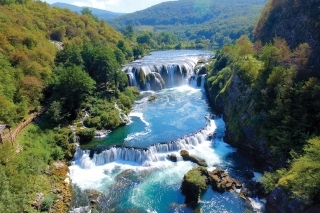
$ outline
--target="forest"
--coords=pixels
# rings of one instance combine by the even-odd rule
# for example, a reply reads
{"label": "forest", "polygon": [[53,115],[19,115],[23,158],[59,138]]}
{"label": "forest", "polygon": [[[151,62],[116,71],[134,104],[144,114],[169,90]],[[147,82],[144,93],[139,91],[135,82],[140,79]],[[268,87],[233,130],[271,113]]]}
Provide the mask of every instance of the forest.
{"label": "forest", "polygon": [[[73,143],[76,139],[73,132],[69,126],[73,125],[80,138],[80,142],[85,142],[92,139],[95,129],[113,129],[125,123],[119,117],[118,107],[125,112],[130,111],[133,102],[138,94],[137,88],[129,87],[125,73],[121,72],[121,64],[133,60],[135,45],[131,45],[129,40],[120,33],[116,31],[103,20],[97,19],[88,9],[84,9],[80,15],[65,9],[51,8],[46,2],[31,1],[0,1],[0,70],[1,74],[0,95],[0,123],[9,125],[13,129],[34,114],[40,114],[32,124],[28,125],[26,130],[19,135],[14,142],[4,141],[0,148],[0,180],[1,184],[0,197],[0,212],[39,212],[43,211],[66,212],[70,203],[71,189],[65,183],[68,162],[72,158],[76,147]],[[81,120],[86,110],[90,115],[86,121],[90,128],[83,130]]]}
{"label": "forest", "polygon": [[[121,70],[122,65],[140,57],[155,49],[207,48],[212,47],[219,48],[214,63],[208,68],[206,88],[210,102],[215,109],[225,115],[228,141],[241,148],[257,151],[271,168],[263,174],[262,181],[266,195],[281,187],[285,189],[287,200],[297,199],[303,210],[311,206],[319,206],[320,186],[320,128],[319,44],[320,38],[317,30],[320,15],[318,1],[287,0],[279,1],[270,0],[262,11],[266,0],[251,0],[235,1],[181,0],[163,4],[110,21],[121,33],[117,31],[86,7],[79,13],[55,7],[41,1],[23,0],[0,0],[0,124],[6,124],[13,129],[34,114],[41,114],[12,142],[3,140],[0,146],[0,212],[67,212],[71,199],[71,190],[66,183],[69,162],[76,148],[73,142],[85,143],[91,140],[96,130],[112,130],[126,123],[119,116],[119,108],[127,114],[139,94],[137,89],[129,86],[127,76]],[[88,129],[82,129],[82,119],[86,114],[90,115],[84,122]],[[260,18],[254,27],[261,10]]]}
{"label": "forest", "polygon": [[243,36],[233,44],[225,46],[217,55],[216,61],[208,76],[206,87],[211,101],[216,108],[225,115],[228,132],[228,141],[247,150],[253,150],[260,153],[266,161],[273,169],[264,173],[262,180],[267,194],[278,187],[283,187],[288,190],[288,196],[303,200],[302,204],[306,206],[319,205],[320,179],[316,177],[320,176],[319,157],[320,131],[318,127],[320,115],[319,108],[320,88],[317,73],[306,73],[311,48],[307,43],[303,43],[294,49],[290,49],[285,39],[276,37],[269,43],[264,44],[259,40],[252,43],[247,36]]}
{"label": "forest", "polygon": [[180,42],[190,42],[187,48],[195,48],[197,44],[203,48],[221,48],[224,44],[228,44],[237,39],[244,34],[252,35],[253,26],[265,4],[267,0],[244,0],[240,1],[232,0],[220,1],[202,0],[182,0],[178,1],[164,2],[146,9],[117,17],[107,21],[114,27],[122,32],[125,30],[128,25],[132,25],[138,31],[157,33],[165,32],[175,35]]}

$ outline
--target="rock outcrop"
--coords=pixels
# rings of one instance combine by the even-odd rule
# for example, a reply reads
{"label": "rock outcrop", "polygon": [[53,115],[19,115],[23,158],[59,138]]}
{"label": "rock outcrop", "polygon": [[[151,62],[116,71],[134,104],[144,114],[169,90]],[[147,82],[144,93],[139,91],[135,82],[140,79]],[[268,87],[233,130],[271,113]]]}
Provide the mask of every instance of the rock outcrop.
{"label": "rock outcrop", "polygon": [[207,172],[206,168],[202,167],[196,167],[198,168],[194,168],[191,170],[186,174],[184,176],[181,187],[182,192],[185,196],[185,204],[195,208],[199,200],[202,193],[208,189],[208,183]]}
{"label": "rock outcrop", "polygon": [[220,192],[231,191],[236,189],[240,189],[243,185],[235,179],[230,177],[226,172],[220,169],[216,169],[212,171],[207,171],[206,167],[197,167],[189,171],[184,177],[181,186],[182,193],[185,195],[185,203],[191,207],[195,208],[199,200],[202,193],[208,189],[209,185],[211,185],[212,189]]}
{"label": "rock outcrop", "polygon": [[199,165],[200,166],[208,167],[206,166],[208,166],[204,159],[202,159],[198,157],[188,154],[190,153],[186,150],[181,150],[180,153],[181,157],[182,155],[183,160],[188,161],[190,161]]}
{"label": "rock outcrop", "polygon": [[208,172],[209,181],[213,189],[220,192],[231,191],[236,189],[240,189],[242,186],[242,184],[238,181],[236,179],[232,178],[224,171],[220,169],[216,169],[211,172]]}

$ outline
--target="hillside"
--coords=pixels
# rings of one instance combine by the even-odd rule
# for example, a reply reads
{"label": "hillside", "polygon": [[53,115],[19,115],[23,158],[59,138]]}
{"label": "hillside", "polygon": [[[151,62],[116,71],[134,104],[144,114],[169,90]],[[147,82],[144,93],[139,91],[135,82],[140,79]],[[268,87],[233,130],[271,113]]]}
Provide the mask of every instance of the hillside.
{"label": "hillside", "polygon": [[[71,201],[71,187],[67,178],[68,162],[73,156],[76,147],[75,142],[78,137],[80,143],[93,139],[96,129],[113,129],[125,123],[120,117],[118,108],[128,113],[138,92],[133,88],[128,86],[127,77],[121,70],[121,64],[133,59],[133,55],[130,43],[126,39],[103,20],[99,20],[88,10],[83,16],[65,9],[53,8],[48,4],[41,1],[0,1],[0,124],[8,124],[13,133],[22,126],[26,128],[12,141],[8,138],[0,143],[0,212],[69,212]],[[90,115],[85,121],[87,128],[82,128],[82,118],[84,111]],[[40,114],[30,125],[29,122],[36,114]]]}
{"label": "hillside", "polygon": [[261,181],[265,189],[267,212],[299,213],[312,212],[319,212],[320,206],[319,196],[320,192],[320,131],[319,127],[320,119],[320,102],[320,81],[318,72],[310,72],[312,67],[316,71],[318,45],[320,41],[319,33],[316,27],[319,20],[319,1],[288,0],[278,1],[270,0],[256,25],[255,34],[256,41],[252,43],[247,37],[242,37],[233,44],[224,47],[217,55],[217,59],[208,75],[206,87],[212,106],[218,111],[224,114],[227,128],[226,138],[228,142],[242,149],[258,160],[255,162],[265,162],[265,171]]}
{"label": "hillside", "polygon": [[267,0],[218,0],[214,1],[210,0],[179,0],[181,1],[164,2],[146,9],[118,17],[107,22],[109,23],[119,30],[124,30],[127,25],[132,25],[139,30],[144,30],[154,32],[160,32],[165,31],[177,35],[180,41],[203,39],[209,39],[212,45],[220,47],[224,44],[228,43],[244,34],[251,34],[255,22],[258,18],[261,11]]}
{"label": "hillside", "polygon": [[320,17],[320,1],[294,1],[286,0],[284,1],[270,1],[264,9],[255,27],[254,32],[255,39],[263,41],[265,43],[271,41],[274,36],[286,39],[290,48],[296,48],[301,43],[308,43],[312,52],[309,61],[309,70],[318,70],[320,67],[320,35],[319,31]]}
{"label": "hillside", "polygon": [[[96,8],[88,7],[94,15],[101,19],[108,20],[115,18],[119,16],[124,15],[124,13],[117,13],[105,10],[98,9]],[[81,11],[86,7],[81,7],[65,3],[63,3],[57,2],[50,5],[53,7],[65,8],[70,10],[79,14],[81,14]]]}

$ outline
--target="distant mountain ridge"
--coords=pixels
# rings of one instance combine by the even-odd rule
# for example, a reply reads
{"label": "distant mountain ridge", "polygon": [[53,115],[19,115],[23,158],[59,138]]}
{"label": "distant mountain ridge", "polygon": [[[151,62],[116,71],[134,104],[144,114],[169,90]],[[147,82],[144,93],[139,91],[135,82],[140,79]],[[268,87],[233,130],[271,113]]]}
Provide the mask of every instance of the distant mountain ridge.
{"label": "distant mountain ridge", "polygon": [[160,32],[164,31],[172,33],[178,36],[179,40],[186,40],[209,39],[212,44],[220,47],[227,43],[229,43],[238,38],[244,34],[252,35],[252,32],[254,24],[258,19],[259,15],[267,1],[267,0],[187,0],[181,0],[175,1],[164,2],[143,10],[117,17],[109,21],[108,22],[118,30],[122,30],[129,25],[133,25],[136,29],[154,32]]}
{"label": "distant mountain ridge", "polygon": [[[88,7],[95,16],[96,14],[98,18],[108,20],[115,18],[122,15],[124,15],[127,13],[118,13],[105,10],[89,7]],[[56,3],[51,4],[52,7],[66,8],[74,12],[79,13],[84,9],[82,8],[87,8],[85,7],[81,7],[70,4],[58,2]]]}

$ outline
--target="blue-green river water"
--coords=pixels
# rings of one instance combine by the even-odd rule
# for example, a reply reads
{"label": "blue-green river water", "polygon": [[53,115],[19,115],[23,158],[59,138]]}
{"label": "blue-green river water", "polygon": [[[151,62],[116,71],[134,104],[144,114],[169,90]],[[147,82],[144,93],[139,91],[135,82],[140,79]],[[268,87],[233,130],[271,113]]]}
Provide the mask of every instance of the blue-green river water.
{"label": "blue-green river water", "polygon": [[[136,212],[171,213],[195,212],[184,205],[184,197],[181,193],[180,187],[184,174],[197,165],[191,162],[183,161],[179,154],[179,150],[186,149],[192,154],[205,159],[211,171],[217,167],[224,169],[234,177],[241,180],[245,178],[242,172],[250,166],[237,152],[238,151],[223,141],[225,129],[225,124],[222,117],[207,116],[213,113],[208,106],[204,90],[188,80],[193,74],[196,63],[200,58],[209,57],[213,53],[202,51],[184,50],[180,51],[171,51],[153,52],[151,55],[129,64],[127,71],[129,77],[132,67],[142,67],[146,73],[156,71],[157,66],[166,66],[168,73],[166,81],[167,88],[155,91],[142,91],[140,96],[129,115],[131,122],[126,125],[115,130],[105,137],[93,140],[90,146],[97,147],[109,147],[96,152],[86,150],[79,147],[75,155],[73,163],[70,167],[70,176],[72,183],[82,190],[94,190],[100,193],[97,208],[99,212]],[[199,210],[204,213],[219,212],[233,213],[250,212],[263,212],[263,204],[253,197],[245,201],[239,197],[239,191],[220,193],[216,192],[209,188],[206,193],[202,195],[199,204]],[[170,69],[174,70],[175,64],[186,67],[187,74],[182,76],[182,80],[177,81],[170,79]],[[173,162],[168,159],[168,154],[175,154],[178,158],[178,162]],[[212,132],[216,136],[209,140],[207,136]],[[155,95],[156,99],[152,101],[147,100],[151,95]],[[84,204],[75,202],[75,208]],[[113,146],[111,145],[121,145],[126,147]],[[145,90],[151,89],[148,85]],[[180,85],[175,85],[178,81]]]}

